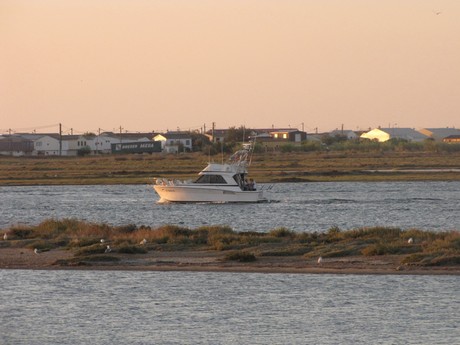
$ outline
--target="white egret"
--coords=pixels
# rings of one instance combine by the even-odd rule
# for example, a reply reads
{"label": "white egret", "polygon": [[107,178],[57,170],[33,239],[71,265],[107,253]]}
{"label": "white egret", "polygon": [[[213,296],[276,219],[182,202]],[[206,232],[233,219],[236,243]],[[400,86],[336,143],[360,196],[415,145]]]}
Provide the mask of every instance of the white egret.
{"label": "white egret", "polygon": [[321,256],[320,256],[317,261],[318,264],[321,264],[323,260]]}
{"label": "white egret", "polygon": [[105,252],[106,253],[112,252],[110,251],[112,250],[109,245],[107,245]]}
{"label": "white egret", "polygon": [[412,237],[410,238],[409,238],[407,243],[410,244],[412,244],[414,241]]}

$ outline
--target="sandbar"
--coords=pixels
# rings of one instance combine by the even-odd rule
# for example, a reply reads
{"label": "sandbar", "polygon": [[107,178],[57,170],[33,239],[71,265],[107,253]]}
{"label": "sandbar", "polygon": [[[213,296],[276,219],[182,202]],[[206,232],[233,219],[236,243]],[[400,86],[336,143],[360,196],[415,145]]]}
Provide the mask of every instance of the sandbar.
{"label": "sandbar", "polygon": [[314,259],[307,259],[301,256],[261,256],[252,262],[224,261],[225,251],[200,250],[162,251],[150,251],[145,254],[132,254],[110,253],[110,258],[117,261],[72,261],[74,256],[71,250],[55,249],[37,254],[32,250],[24,248],[8,248],[0,248],[0,269],[60,270],[116,270],[149,271],[227,272],[309,274],[356,274],[429,275],[460,275],[460,269],[459,265],[447,266],[434,266],[404,265],[400,264],[402,255],[367,256],[324,258],[320,264]]}

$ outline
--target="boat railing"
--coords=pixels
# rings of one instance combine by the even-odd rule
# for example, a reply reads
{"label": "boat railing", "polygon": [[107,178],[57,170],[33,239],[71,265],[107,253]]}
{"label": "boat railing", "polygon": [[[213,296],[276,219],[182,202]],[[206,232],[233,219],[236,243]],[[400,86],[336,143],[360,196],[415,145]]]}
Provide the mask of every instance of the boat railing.
{"label": "boat railing", "polygon": [[157,185],[166,186],[175,186],[188,183],[190,181],[184,181],[176,179],[157,178],[153,182]]}
{"label": "boat railing", "polygon": [[243,149],[237,151],[229,157],[229,163],[232,165],[245,168],[249,165],[249,156],[252,149],[251,146],[244,146]]}

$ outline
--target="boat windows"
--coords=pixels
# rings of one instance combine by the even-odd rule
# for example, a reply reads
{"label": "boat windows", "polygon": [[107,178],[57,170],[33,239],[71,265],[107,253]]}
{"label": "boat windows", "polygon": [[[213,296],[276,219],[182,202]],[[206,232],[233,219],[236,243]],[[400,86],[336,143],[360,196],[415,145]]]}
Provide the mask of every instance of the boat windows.
{"label": "boat windows", "polygon": [[195,183],[210,184],[227,184],[227,183],[224,178],[220,175],[201,175],[195,182]]}

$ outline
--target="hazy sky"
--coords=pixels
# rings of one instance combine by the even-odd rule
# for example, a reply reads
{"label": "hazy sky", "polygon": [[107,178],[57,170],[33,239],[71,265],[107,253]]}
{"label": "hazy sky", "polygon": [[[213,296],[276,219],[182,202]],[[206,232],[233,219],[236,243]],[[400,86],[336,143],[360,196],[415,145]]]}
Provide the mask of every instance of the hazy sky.
{"label": "hazy sky", "polygon": [[205,124],[209,130],[213,121],[218,129],[244,125],[248,127],[303,127],[308,131],[325,131],[337,128],[362,129],[379,126],[414,127],[460,127],[460,0],[27,0],[0,0],[0,134],[9,131],[57,131],[60,122],[65,131],[83,132],[99,130],[148,131],[199,129]]}

